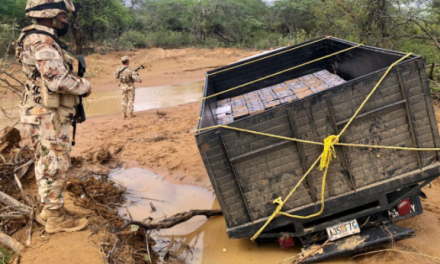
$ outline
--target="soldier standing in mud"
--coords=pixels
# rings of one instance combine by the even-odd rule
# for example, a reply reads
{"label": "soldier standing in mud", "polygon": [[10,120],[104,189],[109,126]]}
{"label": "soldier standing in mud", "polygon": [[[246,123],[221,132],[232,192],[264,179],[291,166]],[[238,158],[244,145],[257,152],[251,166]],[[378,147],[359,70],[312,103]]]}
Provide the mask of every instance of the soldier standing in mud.
{"label": "soldier standing in mud", "polygon": [[28,0],[26,7],[26,16],[33,19],[33,25],[24,28],[16,44],[16,56],[21,65],[26,78],[23,100],[20,111],[20,120],[25,130],[29,134],[34,145],[36,154],[35,171],[39,194],[41,198],[43,209],[40,215],[46,222],[45,230],[49,233],[78,231],[88,226],[88,219],[73,217],[73,213],[64,209],[63,191],[65,187],[67,174],[71,166],[70,159],[71,145],[69,129],[72,119],[75,114],[75,107],[79,102],[79,95],[89,96],[91,92],[90,84],[87,80],[71,74],[71,66],[74,59],[66,53],[67,46],[58,39],[68,33],[69,25],[67,19],[67,14],[75,11],[73,3],[69,0]]}
{"label": "soldier standing in mud", "polygon": [[117,68],[115,72],[115,78],[121,80],[119,85],[122,91],[122,113],[123,119],[127,119],[127,112],[129,117],[136,117],[133,113],[134,109],[135,92],[135,88],[134,83],[137,82],[142,83],[142,81],[139,77],[138,73],[136,71],[129,67],[129,58],[125,55],[121,60],[123,65]]}

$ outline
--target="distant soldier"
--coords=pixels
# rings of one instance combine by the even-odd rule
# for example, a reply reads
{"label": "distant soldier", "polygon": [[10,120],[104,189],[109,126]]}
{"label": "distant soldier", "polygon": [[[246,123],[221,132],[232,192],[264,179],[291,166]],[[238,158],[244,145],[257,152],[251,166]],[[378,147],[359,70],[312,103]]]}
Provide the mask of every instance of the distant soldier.
{"label": "distant soldier", "polygon": [[78,231],[86,227],[89,221],[85,218],[74,218],[72,213],[64,209],[63,193],[66,183],[66,176],[71,167],[70,157],[71,145],[69,128],[75,113],[75,108],[79,103],[79,95],[88,96],[91,92],[90,83],[85,79],[77,76],[71,71],[74,59],[66,53],[66,45],[57,38],[67,34],[69,27],[66,14],[76,11],[73,4],[70,0],[28,0],[26,7],[26,16],[33,18],[33,25],[24,28],[16,44],[16,56],[22,67],[25,77],[24,96],[20,111],[20,120],[25,130],[29,134],[34,145],[36,158],[35,165],[35,171],[39,194],[44,208],[40,215],[46,222],[45,231],[49,233]]}
{"label": "distant soldier", "polygon": [[117,67],[115,74],[115,78],[121,80],[119,85],[122,91],[122,114],[124,119],[127,119],[127,113],[129,117],[136,117],[133,113],[134,109],[135,89],[134,82],[142,83],[142,81],[139,77],[138,73],[136,71],[129,67],[130,62],[128,57],[126,56],[121,58],[123,66]]}

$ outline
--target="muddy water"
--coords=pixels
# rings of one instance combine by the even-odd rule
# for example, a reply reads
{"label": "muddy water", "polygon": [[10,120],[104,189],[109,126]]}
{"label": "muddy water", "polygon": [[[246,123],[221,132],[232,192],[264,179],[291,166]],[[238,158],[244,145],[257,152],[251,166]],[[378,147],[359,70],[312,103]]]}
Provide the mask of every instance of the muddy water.
{"label": "muddy water", "polygon": [[[110,175],[114,180],[119,182],[128,188],[127,202],[126,206],[134,220],[142,221],[147,218],[151,217],[156,220],[172,215],[178,212],[187,211],[193,209],[211,209],[212,205],[214,201],[214,197],[212,193],[202,188],[188,185],[177,185],[165,181],[158,175],[148,171],[137,168],[129,168],[131,169],[113,171]],[[206,217],[195,217],[183,225],[179,225],[174,228],[161,230],[157,235],[169,236],[174,235],[186,235],[193,232],[205,223]],[[128,218],[126,207],[120,209],[120,214],[124,215],[124,218]],[[156,208],[155,212],[151,209],[151,204]]]}
{"label": "muddy water", "polygon": [[[136,88],[136,94],[134,108],[135,111],[143,111],[156,108],[169,107],[196,101],[201,98],[203,90],[203,81],[199,81],[195,82],[174,85],[141,88]],[[91,117],[119,113],[121,112],[121,92],[117,90],[115,91],[106,91],[93,93],[90,97],[86,99],[85,106],[87,116]]]}
{"label": "muddy water", "polygon": [[[176,242],[173,250],[180,260],[186,260],[186,263],[197,264],[276,264],[299,253],[299,246],[289,250],[281,250],[277,243],[267,243],[259,246],[247,239],[229,239],[226,232],[226,226],[224,218],[220,216],[207,221],[205,217],[196,217],[189,221],[178,225],[170,229],[166,229],[153,233],[153,237],[158,243],[153,249],[161,254],[173,238]],[[128,188],[127,203],[128,210],[134,219],[141,221],[149,217],[156,220],[180,212],[196,209],[217,209],[219,206],[212,193],[202,188],[193,186],[172,184],[165,181],[158,175],[148,171],[137,168],[132,168],[125,170],[118,170],[111,173],[111,177]],[[354,263],[354,262],[342,259],[323,263]],[[120,212],[125,218],[129,217],[126,209],[121,207]],[[150,202],[156,207],[157,211],[152,213]],[[193,248],[192,253],[187,252],[187,245]],[[146,199],[162,200],[160,202]],[[283,263],[291,263],[290,260]]]}
{"label": "muddy water", "polygon": [[[174,85],[140,88],[136,88],[136,94],[134,108],[135,111],[143,111],[156,108],[169,107],[196,101],[201,98],[203,89],[203,81],[198,81],[196,82],[186,83]],[[92,93],[89,97],[84,100],[84,104],[87,117],[101,116],[111,114],[121,113],[121,90],[115,90],[113,91],[103,91]],[[8,110],[8,118],[5,114],[0,112],[0,129],[1,129],[18,121],[19,100],[3,100],[0,105]]]}

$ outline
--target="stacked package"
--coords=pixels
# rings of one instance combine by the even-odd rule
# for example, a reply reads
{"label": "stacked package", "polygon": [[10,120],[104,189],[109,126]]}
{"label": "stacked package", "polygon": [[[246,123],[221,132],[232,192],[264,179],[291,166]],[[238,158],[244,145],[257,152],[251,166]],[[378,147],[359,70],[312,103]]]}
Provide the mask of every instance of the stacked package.
{"label": "stacked package", "polygon": [[273,90],[272,87],[268,87],[266,88],[265,88],[258,90],[258,93],[262,100],[265,109],[268,109],[276,106],[280,104],[280,102],[276,94]]}
{"label": "stacked package", "polygon": [[253,91],[255,92],[248,93],[243,96],[245,96],[246,104],[248,108],[250,116],[264,111],[265,109],[263,102],[257,91]]}
{"label": "stacked package", "polygon": [[325,70],[323,70],[300,77],[296,79],[286,81],[280,84],[268,87],[242,95],[222,100],[217,102],[217,109],[216,113],[217,117],[217,124],[222,125],[231,123],[234,121],[250,115],[254,115],[262,112],[268,109],[273,108],[281,104],[286,104],[332,87],[333,87],[346,82],[342,78]]}

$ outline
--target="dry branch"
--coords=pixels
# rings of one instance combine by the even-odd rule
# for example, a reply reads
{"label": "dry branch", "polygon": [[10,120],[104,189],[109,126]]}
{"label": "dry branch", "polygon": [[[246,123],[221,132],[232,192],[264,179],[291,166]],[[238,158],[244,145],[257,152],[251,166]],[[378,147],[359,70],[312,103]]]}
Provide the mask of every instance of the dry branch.
{"label": "dry branch", "polygon": [[31,241],[32,237],[32,229],[34,217],[35,213],[34,215],[34,211],[32,208],[31,213],[28,223],[29,225],[28,231],[27,229],[27,233],[26,246],[30,247],[32,245]]}
{"label": "dry branch", "polygon": [[179,213],[161,221],[150,223],[145,223],[137,221],[130,221],[121,226],[117,228],[113,228],[111,232],[115,233],[119,232],[131,225],[138,225],[146,230],[163,229],[170,228],[176,225],[189,220],[190,219],[195,216],[205,216],[209,218],[213,216],[222,215],[221,210],[192,210],[188,212]]}
{"label": "dry branch", "polygon": [[15,215],[0,215],[0,220],[21,220],[26,219],[26,217],[20,214],[19,215],[13,214]]}
{"label": "dry branch", "polygon": [[29,200],[28,200],[21,183],[19,179],[16,174],[14,174],[14,178],[17,185],[20,190],[22,197],[22,199],[28,204],[26,205],[30,205],[30,204]]}
{"label": "dry branch", "polygon": [[[21,203],[10,196],[3,192],[0,192],[0,203],[10,207],[12,209],[29,218],[31,217],[32,209],[32,208],[22,203]],[[42,225],[45,226],[45,221],[40,218],[38,214],[36,215],[35,216],[35,220]]]}
{"label": "dry branch", "polygon": [[0,232],[0,243],[1,243],[11,249],[16,253],[19,254],[25,250],[25,247],[19,242],[13,238],[7,235],[2,232]]}

